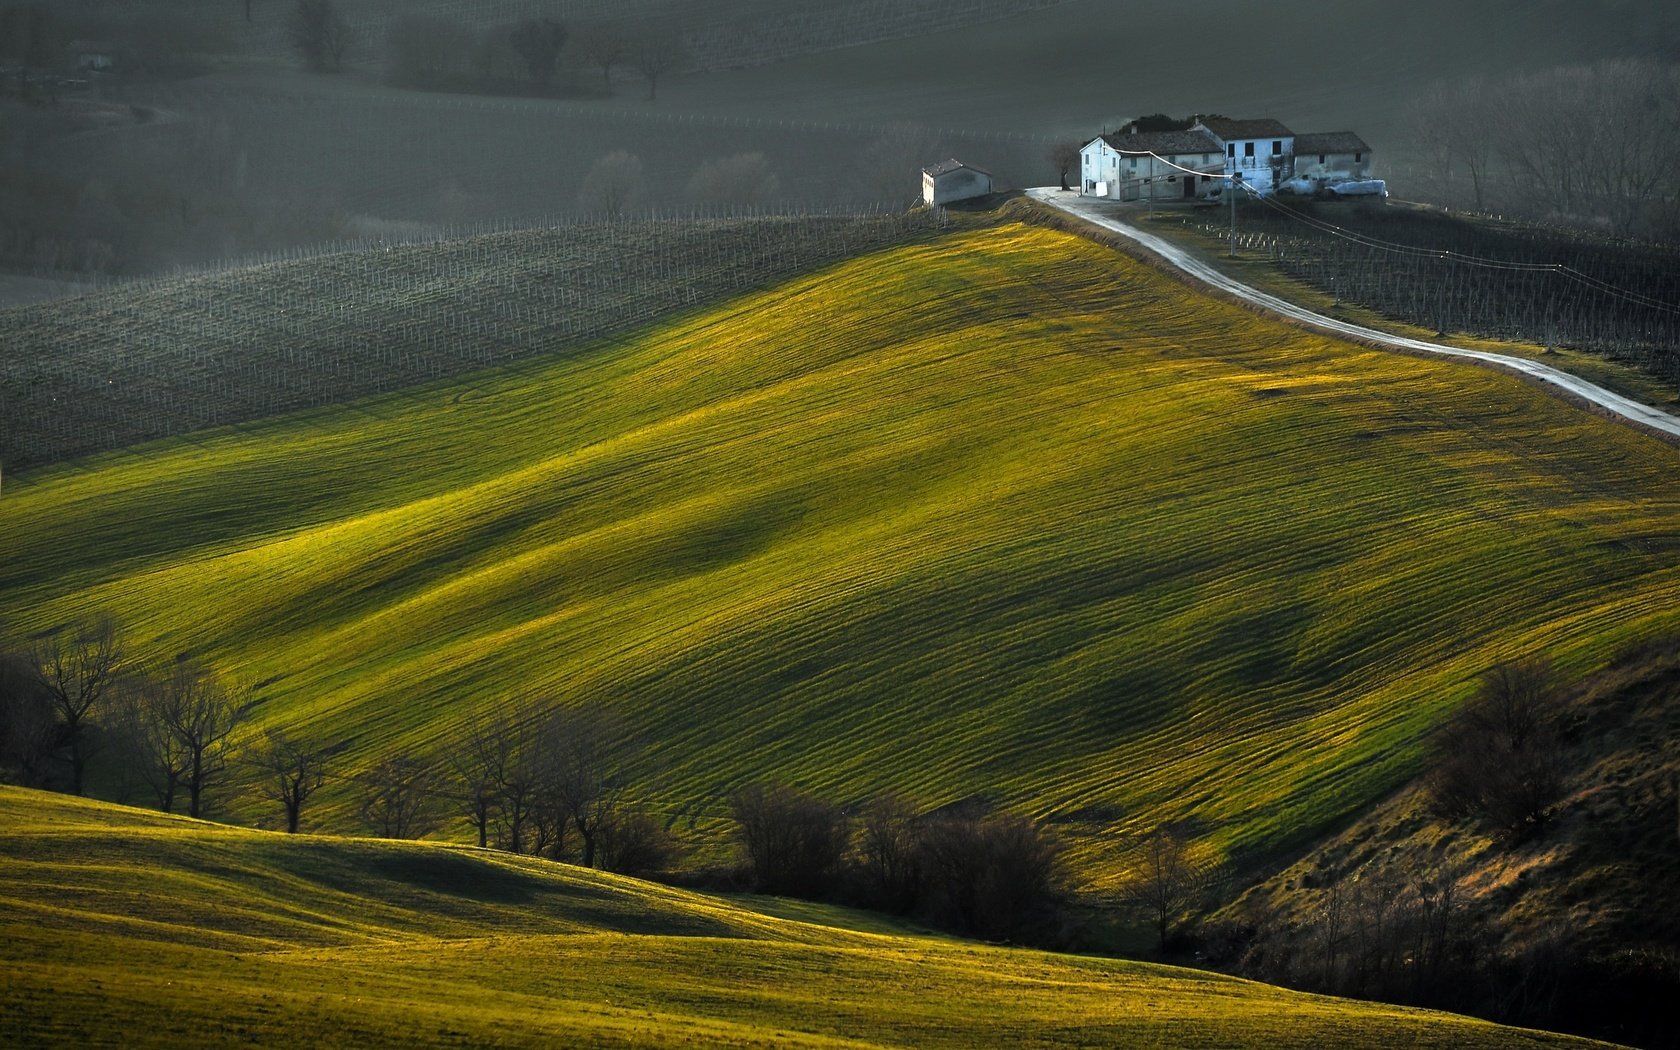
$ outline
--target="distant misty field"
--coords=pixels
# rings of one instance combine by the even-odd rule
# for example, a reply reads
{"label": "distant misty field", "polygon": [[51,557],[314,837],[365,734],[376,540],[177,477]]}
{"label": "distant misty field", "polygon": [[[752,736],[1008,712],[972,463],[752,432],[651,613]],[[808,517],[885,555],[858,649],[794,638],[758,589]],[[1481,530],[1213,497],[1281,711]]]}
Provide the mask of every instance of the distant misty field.
{"label": "distant misty field", "polygon": [[[676,10],[667,27],[686,35],[701,72],[675,72],[662,80],[657,100],[628,66],[615,71],[610,98],[575,49],[560,60],[564,99],[522,99],[428,93],[385,87],[385,30],[397,14],[443,17],[466,32],[490,32],[536,13],[559,16],[577,35],[607,15],[643,25],[676,9],[660,0],[614,5],[584,0],[555,9],[509,0],[435,0],[407,6],[380,0],[341,0],[357,35],[342,74],[308,74],[286,48],[281,0],[255,0],[247,23],[240,4],[195,0],[168,9],[191,38],[201,76],[108,86],[108,96],[135,107],[131,123],[74,133],[36,112],[8,155],[0,133],[0,175],[14,165],[18,225],[54,245],[19,248],[0,265],[15,272],[130,276],[347,238],[559,217],[588,210],[578,192],[596,161],[617,150],[636,155],[645,170],[633,207],[665,213],[703,206],[688,187],[701,165],[744,154],[761,154],[768,177],[736,195],[776,209],[902,208],[917,198],[921,165],[953,155],[994,172],[1004,186],[1044,185],[1056,176],[1045,154],[1054,140],[1081,140],[1150,111],[1278,117],[1299,130],[1357,129],[1374,147],[1377,169],[1402,197],[1420,178],[1407,111],[1439,79],[1486,76],[1619,55],[1670,56],[1680,47],[1680,22],[1658,5],[1547,4],[1411,5],[1403,18],[1371,0],[1339,5],[1255,5],[1218,0],[1192,17],[1163,0],[1118,5],[1094,0],[951,0],[912,37],[887,5],[751,1]],[[704,56],[704,41],[732,32],[746,52],[740,69]],[[107,19],[114,30],[163,6],[94,4],[81,9]]]}

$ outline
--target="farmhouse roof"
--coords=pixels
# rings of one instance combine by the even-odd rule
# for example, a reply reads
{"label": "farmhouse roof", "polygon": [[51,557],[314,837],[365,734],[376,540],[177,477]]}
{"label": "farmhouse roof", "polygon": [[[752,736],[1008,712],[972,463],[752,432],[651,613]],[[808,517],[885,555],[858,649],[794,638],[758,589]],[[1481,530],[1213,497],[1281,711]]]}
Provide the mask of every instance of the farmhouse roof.
{"label": "farmhouse roof", "polygon": [[954,158],[952,158],[923,168],[924,173],[937,177],[962,169],[971,170],[990,177],[992,173],[974,165],[961,162]]}
{"label": "farmhouse roof", "polygon": [[1370,148],[1358,135],[1350,131],[1308,133],[1296,135],[1295,146],[1297,154],[1332,154],[1369,152]]}
{"label": "farmhouse roof", "polygon": [[1235,119],[1220,117],[1208,117],[1198,124],[1223,141],[1288,137],[1293,136],[1293,132],[1281,122],[1271,118]]}
{"label": "farmhouse roof", "polygon": [[1221,152],[1220,143],[1205,131],[1191,129],[1178,131],[1127,133],[1115,133],[1102,136],[1104,141],[1115,150],[1122,153],[1153,153],[1159,155],[1177,155]]}

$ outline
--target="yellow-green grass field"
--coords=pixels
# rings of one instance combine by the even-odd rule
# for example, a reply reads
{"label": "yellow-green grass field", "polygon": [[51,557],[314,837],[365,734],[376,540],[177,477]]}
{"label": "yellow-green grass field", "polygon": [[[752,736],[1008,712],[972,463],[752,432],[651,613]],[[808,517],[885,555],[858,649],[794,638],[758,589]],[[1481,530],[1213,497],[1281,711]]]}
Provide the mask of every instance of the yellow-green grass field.
{"label": "yellow-green grass field", "polygon": [[[8,478],[0,513],[0,619],[22,635],[101,609],[121,619],[136,653],[194,655],[259,688],[253,731],[275,725],[343,747],[338,770],[347,774],[396,749],[441,750],[469,716],[508,700],[600,701],[620,710],[641,744],[629,766],[644,794],[714,825],[729,791],[754,778],[779,777],[845,802],[891,787],[934,805],[977,796],[1060,822],[1096,883],[1112,878],[1125,835],[1164,820],[1194,820],[1211,849],[1240,857],[1275,857],[1338,824],[1416,772],[1424,734],[1492,662],[1541,649],[1578,671],[1680,620],[1680,451],[1489,370],[1354,347],[1213,301],[1126,257],[1062,232],[1005,224],[861,258],[576,356]],[[356,830],[343,790],[305,817],[323,830]]]}
{"label": "yellow-green grass field", "polygon": [[0,1044],[19,1047],[90,1046],[792,1046],[831,1047],[1328,1046],[1501,1047],[1588,1045],[1579,1040],[1505,1028],[1449,1015],[1304,995],[1226,977],[1150,965],[973,945],[880,928],[853,913],[825,908],[800,921],[773,917],[724,900],[560,865],[450,846],[283,835],[217,826],[14,788],[0,792]]}

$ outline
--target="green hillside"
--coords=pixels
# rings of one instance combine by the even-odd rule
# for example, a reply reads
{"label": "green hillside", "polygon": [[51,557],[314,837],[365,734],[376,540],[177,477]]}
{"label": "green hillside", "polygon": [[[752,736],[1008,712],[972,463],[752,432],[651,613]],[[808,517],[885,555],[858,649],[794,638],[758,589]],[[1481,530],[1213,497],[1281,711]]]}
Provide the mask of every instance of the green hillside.
{"label": "green hillside", "polygon": [[1449,1015],[1307,996],[1234,979],[1157,966],[975,946],[925,937],[845,928],[856,915],[810,908],[805,919],[774,918],[722,900],[547,863],[443,846],[274,835],[212,826],[19,789],[0,787],[0,968],[0,1041],[9,1046],[668,1046],[1055,1046],[1129,1045],[1502,1047],[1588,1045],[1577,1040],[1503,1028]]}
{"label": "green hillside", "polygon": [[285,725],[343,745],[346,772],[396,748],[442,748],[465,717],[508,699],[597,700],[618,708],[644,745],[632,765],[644,790],[703,819],[723,814],[721,795],[752,778],[781,777],[843,801],[889,786],[936,804],[977,796],[1061,821],[1100,880],[1126,833],[1165,819],[1194,819],[1214,848],[1254,856],[1300,845],[1414,773],[1420,736],[1495,661],[1543,647],[1569,669],[1592,666],[1631,640],[1680,626],[1680,452],[1491,371],[1356,348],[1201,298],[1145,266],[1067,234],[1006,224],[863,258],[569,358],[8,478],[0,537],[0,619],[29,632],[96,609],[119,616],[138,652],[195,654],[259,687],[258,726]]}

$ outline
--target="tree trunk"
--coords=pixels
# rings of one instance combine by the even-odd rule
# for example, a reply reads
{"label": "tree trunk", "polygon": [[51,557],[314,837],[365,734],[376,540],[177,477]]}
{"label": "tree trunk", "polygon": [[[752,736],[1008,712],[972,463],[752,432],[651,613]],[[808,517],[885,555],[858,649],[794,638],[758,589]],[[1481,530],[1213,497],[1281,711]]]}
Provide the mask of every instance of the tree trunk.
{"label": "tree trunk", "polygon": [[292,835],[298,832],[301,804],[301,798],[295,798],[287,799],[285,804],[287,820],[287,832]]}
{"label": "tree trunk", "polygon": [[84,774],[86,759],[82,738],[83,733],[81,724],[71,726],[70,742],[73,783],[73,794],[77,796],[83,796]]}
{"label": "tree trunk", "polygon": [[197,819],[200,815],[200,807],[203,777],[202,772],[201,757],[195,756],[193,763],[192,773],[188,783],[189,791],[189,816]]}
{"label": "tree trunk", "polygon": [[583,866],[590,868],[594,868],[595,848],[595,835],[592,831],[586,830],[580,825],[579,830],[584,842],[584,852],[582,860]]}

